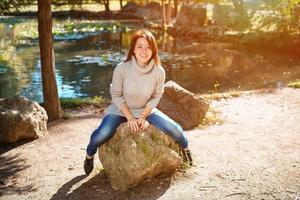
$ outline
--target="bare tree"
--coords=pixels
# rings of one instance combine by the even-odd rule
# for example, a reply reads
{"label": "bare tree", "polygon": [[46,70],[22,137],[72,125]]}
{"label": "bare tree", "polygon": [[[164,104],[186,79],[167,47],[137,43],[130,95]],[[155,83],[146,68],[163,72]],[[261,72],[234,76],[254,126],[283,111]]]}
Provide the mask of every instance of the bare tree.
{"label": "bare tree", "polygon": [[165,4],[165,0],[161,0],[162,8],[162,24],[163,30],[165,28],[166,22],[166,13]]}
{"label": "bare tree", "polygon": [[120,10],[122,10],[123,6],[123,0],[119,0],[120,4]]}
{"label": "bare tree", "polygon": [[105,12],[110,12],[110,0],[95,0],[95,2],[99,3],[104,5],[105,9]]}
{"label": "bare tree", "polygon": [[171,15],[172,9],[171,4],[171,0],[168,0],[168,2],[166,10],[166,23],[168,26],[171,22]]}
{"label": "bare tree", "polygon": [[178,9],[178,0],[174,0],[174,17],[177,17]]}
{"label": "bare tree", "polygon": [[39,40],[41,60],[42,78],[43,87],[44,107],[47,112],[49,121],[52,121],[61,118],[63,114],[59,100],[57,87],[55,74],[54,53],[53,49],[52,28],[51,0],[38,0],[38,22]]}

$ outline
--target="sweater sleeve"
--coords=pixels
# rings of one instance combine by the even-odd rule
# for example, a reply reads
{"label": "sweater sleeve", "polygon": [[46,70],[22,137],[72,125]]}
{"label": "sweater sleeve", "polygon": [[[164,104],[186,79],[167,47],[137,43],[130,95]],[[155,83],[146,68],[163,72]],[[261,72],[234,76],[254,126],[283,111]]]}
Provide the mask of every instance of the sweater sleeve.
{"label": "sweater sleeve", "polygon": [[162,97],[164,90],[165,76],[166,78],[165,71],[163,68],[164,67],[159,66],[159,70],[158,79],[155,89],[151,97],[147,103],[147,105],[151,107],[152,109],[156,107],[159,102],[161,97]]}
{"label": "sweater sleeve", "polygon": [[112,79],[112,83],[110,87],[110,92],[112,100],[112,103],[115,104],[118,109],[121,110],[122,104],[125,103],[125,100],[123,96],[123,82],[122,71],[121,64],[119,64],[114,70]]}

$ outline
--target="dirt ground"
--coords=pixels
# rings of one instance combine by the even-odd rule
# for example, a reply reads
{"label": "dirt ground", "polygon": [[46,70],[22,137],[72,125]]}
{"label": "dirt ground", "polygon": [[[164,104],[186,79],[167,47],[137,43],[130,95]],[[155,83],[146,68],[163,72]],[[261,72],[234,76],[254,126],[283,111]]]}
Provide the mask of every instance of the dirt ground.
{"label": "dirt ground", "polygon": [[102,115],[82,112],[67,120],[63,120],[49,124],[49,134],[31,142],[24,142],[13,145],[1,145],[0,150],[0,199],[23,199],[50,199],[54,200],[65,199],[96,199],[107,200],[111,199],[175,200],[214,199],[285,199],[300,200],[300,90],[285,88],[268,93],[244,95],[234,98],[211,101],[211,106],[219,112],[219,117],[224,123],[196,129],[186,132],[196,165],[184,172],[177,172],[173,174],[159,176],[123,193],[112,190],[97,158],[96,163],[96,168],[90,176],[85,177],[82,166],[85,154],[85,150],[90,134],[98,126]]}

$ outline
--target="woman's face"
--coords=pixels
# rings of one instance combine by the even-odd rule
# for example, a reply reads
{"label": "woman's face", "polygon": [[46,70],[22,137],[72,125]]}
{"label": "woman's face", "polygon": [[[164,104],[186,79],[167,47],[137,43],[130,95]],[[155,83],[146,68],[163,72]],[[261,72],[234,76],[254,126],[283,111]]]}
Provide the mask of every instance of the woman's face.
{"label": "woman's face", "polygon": [[152,50],[148,42],[144,37],[139,37],[141,38],[138,38],[135,45],[134,52],[137,62],[139,65],[143,66],[147,65],[152,56]]}

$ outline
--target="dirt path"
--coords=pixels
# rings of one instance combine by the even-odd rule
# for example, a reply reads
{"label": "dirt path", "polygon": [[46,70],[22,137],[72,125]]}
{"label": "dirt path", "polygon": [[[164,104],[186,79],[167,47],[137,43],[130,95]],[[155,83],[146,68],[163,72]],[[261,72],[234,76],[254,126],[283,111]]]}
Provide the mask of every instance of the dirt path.
{"label": "dirt path", "polygon": [[148,181],[124,193],[117,192],[112,190],[104,173],[100,172],[100,164],[97,158],[96,169],[88,178],[83,175],[82,162],[84,158],[86,145],[91,131],[98,126],[101,119],[98,115],[84,115],[54,123],[49,126],[49,135],[34,141],[16,145],[15,147],[5,146],[0,146],[0,199],[51,199],[55,200],[62,199],[98,199],[105,200],[112,199],[183,200],[206,199],[300,199],[300,90],[286,88],[267,94],[255,94],[224,100],[212,102],[212,106],[219,111],[224,124],[211,126],[203,129],[197,129],[187,132],[190,143],[197,165],[189,169],[185,173],[172,176],[164,175]]}

